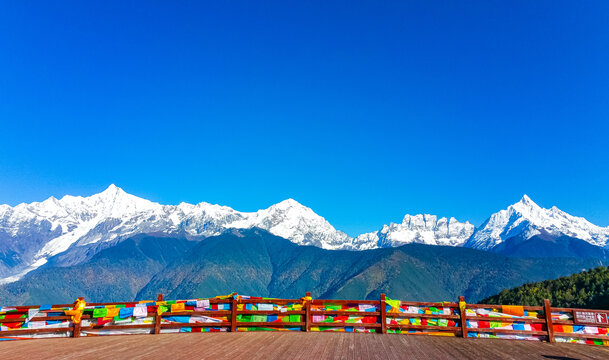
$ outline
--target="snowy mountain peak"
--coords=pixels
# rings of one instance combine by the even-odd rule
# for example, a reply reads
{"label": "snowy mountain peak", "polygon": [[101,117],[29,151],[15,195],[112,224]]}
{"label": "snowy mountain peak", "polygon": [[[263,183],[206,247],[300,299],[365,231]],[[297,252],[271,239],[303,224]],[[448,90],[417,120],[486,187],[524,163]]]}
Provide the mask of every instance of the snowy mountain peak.
{"label": "snowy mountain peak", "polygon": [[242,213],[243,217],[242,220],[223,225],[227,228],[249,228],[256,227],[264,229],[274,234],[288,239],[300,245],[312,245],[327,249],[340,249],[349,248],[351,239],[343,232],[337,230],[324,218],[314,212],[311,208],[307,207],[292,199],[287,199],[265,209],[259,210],[254,213]]}
{"label": "snowy mountain peak", "polygon": [[468,222],[462,223],[457,221],[454,217],[449,219],[444,217],[439,219],[436,215],[424,214],[412,215],[406,214],[400,224],[392,223],[383,226],[381,230],[360,235],[353,240],[353,247],[359,250],[370,249],[380,247],[390,247],[399,246],[410,243],[419,243],[433,245],[445,245],[460,246],[466,242],[474,231],[474,226]]}
{"label": "snowy mountain peak", "polygon": [[285,209],[293,207],[299,207],[306,208],[305,206],[301,204],[297,201],[291,198],[289,198],[271,206],[273,208],[278,208]]}
{"label": "snowy mountain peak", "polygon": [[489,250],[509,239],[518,237],[522,240],[526,240],[536,235],[544,233],[554,236],[567,236],[584,240],[594,245],[605,246],[609,240],[609,227],[605,228],[599,227],[589,222],[583,218],[570,215],[554,206],[549,209],[542,208],[525,194],[521,200],[505,209],[491,215],[480,228],[479,227],[464,246]]}
{"label": "snowy mountain peak", "polygon": [[535,216],[535,214],[545,209],[542,208],[537,204],[528,196],[525,194],[521,199],[521,200],[514,204],[509,207],[523,214],[531,216]]}
{"label": "snowy mountain peak", "polygon": [[522,207],[528,207],[539,208],[539,204],[538,206],[528,195],[524,194],[522,198],[516,203],[511,206]]}
{"label": "snowy mountain peak", "polygon": [[106,189],[99,194],[97,195],[104,194],[111,194],[126,193],[119,187],[118,187],[114,184],[110,184]]}

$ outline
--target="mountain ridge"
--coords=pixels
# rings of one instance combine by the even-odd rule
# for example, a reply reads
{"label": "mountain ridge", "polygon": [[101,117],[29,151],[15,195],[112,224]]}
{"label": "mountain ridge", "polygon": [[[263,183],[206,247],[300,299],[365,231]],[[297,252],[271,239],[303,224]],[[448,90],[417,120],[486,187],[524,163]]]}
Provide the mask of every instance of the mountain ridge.
{"label": "mountain ridge", "polygon": [[[598,247],[606,246],[609,239],[609,229],[596,226],[582,218],[572,216],[554,207],[547,209],[541,208],[526,195],[518,202],[493,214],[478,228],[468,222],[460,222],[453,218],[440,218],[430,214],[405,215],[401,223],[390,223],[379,230],[352,237],[335,228],[324,218],[291,198],[255,212],[240,212],[229,207],[202,202],[197,204],[164,205],[129,194],[113,184],[105,190],[88,197],[66,195],[60,199],[51,197],[41,202],[23,203],[14,207],[0,205],[0,283],[15,281],[34,269],[44,266],[52,258],[54,266],[69,266],[88,259],[95,253],[137,234],[153,234],[157,236],[182,237],[192,240],[199,240],[220,234],[227,229],[261,228],[300,245],[310,245],[333,250],[361,250],[399,246],[411,243],[470,247],[510,255],[511,246],[544,234],[557,238],[563,236],[581,240]],[[516,254],[522,251],[522,245],[512,251]],[[593,254],[589,249],[582,249],[582,253]],[[556,242],[545,242],[546,248]],[[571,247],[562,245],[563,250]]]}
{"label": "mountain ridge", "polygon": [[29,273],[21,280],[0,286],[0,298],[5,305],[11,305],[70,302],[82,295],[90,302],[143,300],[156,298],[156,293],[163,293],[167,299],[213,296],[235,291],[247,295],[289,298],[299,298],[309,290],[315,298],[378,299],[382,292],[391,297],[417,301],[455,301],[458,295],[464,295],[471,303],[496,293],[505,288],[570,274],[607,263],[594,259],[537,258],[515,258],[462,247],[409,244],[398,247],[359,251],[327,250],[312,246],[300,246],[261,229],[230,229],[221,234],[199,242],[189,241],[183,238],[161,238],[142,235],[127,239],[112,247],[102,250],[85,263],[65,267],[39,268]]}

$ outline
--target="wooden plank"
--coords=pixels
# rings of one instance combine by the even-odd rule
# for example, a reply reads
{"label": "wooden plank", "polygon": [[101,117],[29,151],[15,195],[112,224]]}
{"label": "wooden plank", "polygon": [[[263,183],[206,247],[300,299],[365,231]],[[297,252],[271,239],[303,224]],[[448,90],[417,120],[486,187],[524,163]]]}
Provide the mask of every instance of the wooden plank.
{"label": "wooden plank", "polygon": [[212,323],[214,322],[211,322],[207,323],[163,323],[161,324],[161,328],[171,328],[192,327],[227,327],[231,326],[231,322],[220,322]]}
{"label": "wooden plank", "polygon": [[275,314],[290,315],[302,315],[306,314],[306,310],[298,311],[288,311],[282,312],[278,310],[269,311],[249,310],[238,310],[237,313],[241,315],[271,315]]}
{"label": "wooden plank", "polygon": [[[429,314],[420,314],[398,313],[394,313],[390,312],[386,314],[386,317],[391,318],[421,318],[444,319],[453,319],[457,320],[460,319],[460,315],[443,315],[437,314],[439,315]],[[470,319],[470,317],[467,318]]]}
{"label": "wooden plank", "polygon": [[232,303],[233,298],[229,298],[227,299],[208,299],[210,302],[210,304],[230,303]]}
{"label": "wooden plank", "polygon": [[[24,315],[28,316],[28,311],[3,311],[0,313],[4,313],[1,315],[9,315],[9,314],[13,315],[18,314],[23,316]],[[39,312],[37,313],[49,313],[64,312],[65,310],[69,310],[69,307],[65,309],[44,310],[37,311]]]}
{"label": "wooden plank", "polygon": [[134,324],[132,325],[94,325],[83,327],[81,327],[81,330],[122,330],[129,329],[148,328],[153,329],[155,326],[155,324]]}
{"label": "wooden plank", "polygon": [[449,332],[461,332],[461,328],[459,327],[445,327],[441,326],[421,325],[399,324],[388,324],[387,326],[388,328],[405,329],[428,330],[443,330]]}
{"label": "wooden plank", "polygon": [[[311,323],[311,301],[306,301],[305,306],[305,327],[304,331],[308,332],[310,331]],[[308,298],[312,297],[310,292],[306,292],[306,297]]]}
{"label": "wooden plank", "polygon": [[231,307],[231,325],[230,329],[231,333],[236,331],[236,327],[237,321],[236,321],[238,309],[237,311],[238,304],[242,301],[233,298],[232,300]]}
{"label": "wooden plank", "polygon": [[241,299],[240,298],[239,303],[243,304],[258,303],[269,304],[267,303],[278,304],[294,303],[299,304],[302,302],[301,299]]}
{"label": "wooden plank", "polygon": [[80,337],[81,329],[81,323],[79,322],[73,322],[73,329],[72,336],[73,338],[77,338]]}
{"label": "wooden plank", "polygon": [[[141,303],[155,303],[154,299],[153,300],[145,301],[140,302],[140,301],[135,302],[131,301],[121,302],[106,302],[88,303],[85,305],[90,306],[97,306],[116,305],[120,305],[124,304],[126,305],[131,304],[135,305]],[[210,304],[230,303],[233,299],[221,299],[209,298],[205,300],[209,300]],[[69,304],[65,306],[68,307],[74,304]],[[178,300],[184,302],[187,300]],[[162,300],[158,300],[158,299],[155,301],[164,301]],[[61,305],[57,305],[58,308]]]}
{"label": "wooden plank", "polygon": [[353,305],[361,304],[378,305],[379,301],[377,300],[346,300],[342,299],[338,300],[334,299],[313,299],[311,303],[315,305],[332,304],[342,305],[349,304],[355,304]]}
{"label": "wooden plank", "polygon": [[559,332],[555,332],[553,333],[555,337],[566,337],[581,338],[596,339],[600,339],[609,340],[609,336],[607,335],[601,335],[585,334],[569,333]]}
{"label": "wooden plank", "polygon": [[305,322],[235,322],[236,326],[239,327],[295,327],[306,326]]}
{"label": "wooden plank", "polygon": [[[47,321],[45,320],[52,321],[67,320],[71,320],[71,316],[56,316],[54,317],[34,317],[29,321]],[[27,318],[18,318],[14,319],[0,319],[0,323],[22,323],[27,321]]]}
{"label": "wooden plank", "polygon": [[381,317],[381,334],[386,334],[387,332],[387,328],[386,313],[387,315],[386,306],[386,299],[385,294],[382,293],[380,296],[380,301],[379,301]]}
{"label": "wooden plank", "polygon": [[[170,312],[166,312],[161,315],[164,316],[181,316],[198,315],[209,316],[207,315],[216,316],[228,316],[232,314],[232,311],[228,310],[208,310],[206,311],[192,311]],[[151,313],[149,314],[153,314],[155,313]]]}
{"label": "wooden plank", "polygon": [[[162,316],[158,314],[158,311],[154,316],[155,319],[154,334],[160,334]],[[163,294],[161,293],[159,293],[157,297],[157,301],[163,301]]]}
{"label": "wooden plank", "polygon": [[553,321],[553,325],[578,325],[571,320],[551,320]]}
{"label": "wooden plank", "polygon": [[471,321],[478,321],[501,322],[521,322],[529,324],[533,323],[534,324],[540,323],[541,324],[546,324],[546,320],[544,319],[523,319],[517,318],[495,317],[473,316],[468,316],[467,319]]}
{"label": "wooden plank", "polygon": [[544,312],[546,323],[547,332],[548,340],[551,344],[555,342],[553,325],[551,313],[551,307],[549,299],[544,299]]}
{"label": "wooden plank", "polygon": [[[17,309],[17,312],[20,312],[20,308],[21,309],[25,310],[22,312],[27,313],[28,308],[29,309],[40,308],[41,305],[32,305],[12,306],[5,305],[2,307],[7,308],[13,308]],[[69,308],[71,307],[75,304],[73,303],[69,304],[55,304],[51,305],[51,308]],[[52,312],[54,310],[47,310]]]}
{"label": "wooden plank", "polygon": [[458,303],[446,302],[427,302],[405,301],[401,301],[401,305],[413,306],[426,307],[443,307],[458,308]]}
{"label": "wooden plank", "polygon": [[375,328],[382,328],[381,324],[377,323],[371,324],[373,323],[346,323],[342,322],[334,323],[316,322],[312,322],[312,326],[331,327],[354,327]]}
{"label": "wooden plank", "polygon": [[0,336],[5,336],[23,334],[45,333],[62,332],[68,332],[73,330],[72,327],[63,327],[61,328],[52,328],[32,329],[10,330],[6,331],[2,331],[0,332]]}
{"label": "wooden plank", "polygon": [[469,328],[467,332],[484,333],[491,333],[504,334],[527,335],[543,336],[547,335],[547,331],[540,331],[514,330],[508,329],[486,328],[481,329],[479,328]]}
{"label": "wooden plank", "polygon": [[[106,306],[111,305],[109,306],[116,305],[120,305],[137,304],[140,302],[136,302],[129,301],[125,302],[116,302],[98,303],[88,303],[85,305],[90,306]],[[148,301],[152,303],[156,301],[154,301],[150,300],[152,301]]]}
{"label": "wooden plank", "polygon": [[[316,310],[312,310],[311,313],[313,315],[334,315],[343,316],[347,315],[356,316],[380,316],[381,312],[363,312],[347,311],[343,311],[321,310],[323,311]],[[387,317],[388,316],[392,313],[387,313]]]}
{"label": "wooden plank", "polygon": [[[501,309],[503,305],[489,304],[467,304],[467,307],[471,309],[482,308],[492,308]],[[544,307],[538,306],[523,306],[521,307],[525,310],[542,311]]]}
{"label": "wooden plank", "polygon": [[[73,338],[77,338],[80,337],[81,327],[81,322],[80,324],[81,318],[80,319],[79,317],[78,322],[73,321],[73,329],[72,336]],[[76,306],[80,300],[84,302],[84,297],[79,297],[75,303],[74,302],[74,307],[76,310]],[[80,313],[80,317],[82,314],[83,313]]]}
{"label": "wooden plank", "polygon": [[459,306],[460,325],[461,329],[461,334],[463,338],[467,338],[468,334],[467,321],[466,310],[468,305],[465,303],[465,299],[464,296],[459,296],[458,300]]}

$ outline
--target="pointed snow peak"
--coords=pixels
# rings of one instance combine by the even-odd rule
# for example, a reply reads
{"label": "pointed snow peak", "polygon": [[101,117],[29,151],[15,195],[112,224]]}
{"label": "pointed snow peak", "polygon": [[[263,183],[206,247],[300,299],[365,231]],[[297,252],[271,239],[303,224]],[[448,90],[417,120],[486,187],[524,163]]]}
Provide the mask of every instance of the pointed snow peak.
{"label": "pointed snow peak", "polygon": [[298,207],[301,208],[306,208],[306,207],[295,200],[291,198],[282,201],[276,204],[271,206],[270,208],[279,209],[286,209]]}
{"label": "pointed snow peak", "polygon": [[50,196],[50,197],[43,201],[42,204],[58,204],[59,202],[59,200],[53,196]]}
{"label": "pointed snow peak", "polygon": [[537,205],[536,203],[532,201],[532,199],[527,195],[525,193],[519,202],[519,203],[529,205]]}
{"label": "pointed snow peak", "polygon": [[139,198],[129,194],[124,191],[119,187],[113,184],[111,184],[108,188],[101,192],[93,195],[88,198],[95,199],[102,202],[107,203],[111,203],[123,200],[127,201],[131,200],[132,201],[138,199],[139,201]]}
{"label": "pointed snow peak", "polygon": [[530,213],[533,211],[540,211],[542,208],[537,204],[528,196],[525,194],[520,201],[512,205],[511,206],[511,207],[519,212],[524,214],[526,213]]}
{"label": "pointed snow peak", "polygon": [[110,184],[107,189],[106,189],[102,192],[100,194],[108,195],[113,196],[111,195],[127,194],[119,187],[118,187],[114,184]]}

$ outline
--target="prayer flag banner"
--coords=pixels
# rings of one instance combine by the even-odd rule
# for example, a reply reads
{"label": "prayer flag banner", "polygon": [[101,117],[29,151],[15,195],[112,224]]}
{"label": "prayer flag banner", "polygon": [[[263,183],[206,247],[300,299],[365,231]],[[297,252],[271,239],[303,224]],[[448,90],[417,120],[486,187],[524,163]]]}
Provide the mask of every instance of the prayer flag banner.
{"label": "prayer flag banner", "polygon": [[[605,310],[593,310],[550,308],[550,313],[544,313],[544,307],[468,304],[464,301],[428,303],[398,300],[381,297],[380,301],[362,300],[315,300],[308,295],[299,299],[280,299],[245,296],[233,294],[218,297],[181,300],[148,301],[87,305],[82,298],[70,305],[49,305],[0,308],[0,339],[76,336],[76,324],[80,324],[80,336],[194,332],[247,331],[299,331],[388,333],[445,336],[460,336],[463,328],[467,331],[465,336],[473,338],[496,338],[522,340],[547,341],[549,331],[553,330],[555,341],[596,345],[609,345],[609,324],[605,324]],[[553,329],[547,329],[548,319],[554,320]]]}

